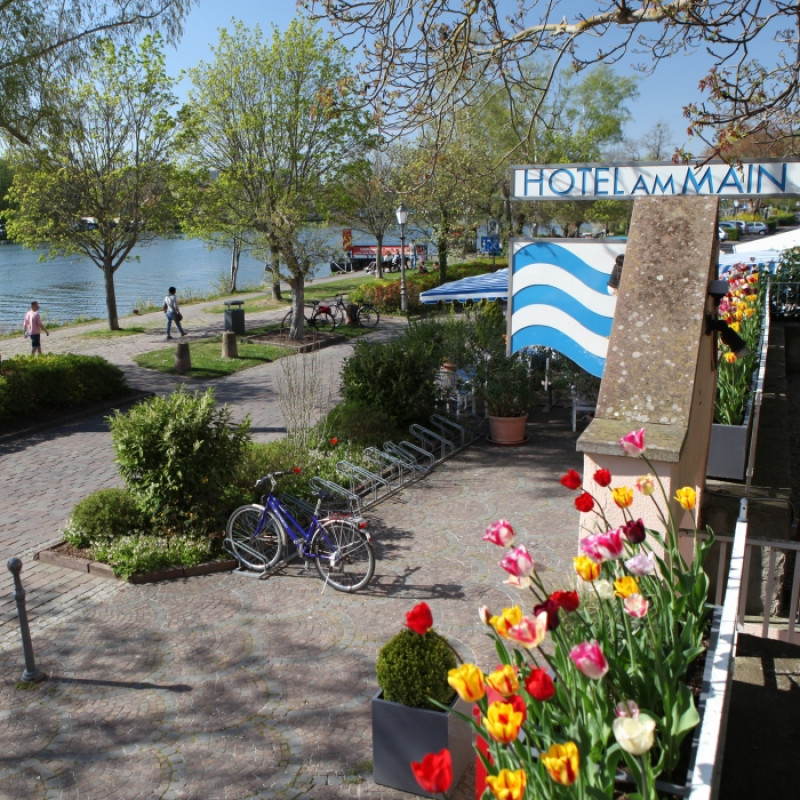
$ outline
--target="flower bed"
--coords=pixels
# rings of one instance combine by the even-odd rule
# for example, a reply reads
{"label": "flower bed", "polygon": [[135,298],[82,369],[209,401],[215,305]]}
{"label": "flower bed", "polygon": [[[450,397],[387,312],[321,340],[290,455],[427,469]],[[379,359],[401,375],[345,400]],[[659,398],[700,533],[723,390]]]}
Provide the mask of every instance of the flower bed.
{"label": "flower bed", "polygon": [[[481,715],[471,725],[487,743],[487,752],[480,755],[490,793],[499,800],[526,800],[576,796],[598,798],[617,796],[620,776],[635,787],[636,797],[652,800],[658,797],[657,778],[670,776],[680,761],[682,743],[700,719],[687,679],[690,666],[704,651],[703,637],[708,626],[708,579],[702,565],[713,538],[695,542],[694,557],[688,564],[678,548],[677,525],[669,511],[670,503],[657,479],[648,473],[636,482],[636,490],[653,501],[664,530],[646,529],[641,519],[630,517],[634,488],[614,485],[612,474],[602,468],[593,475],[594,483],[609,490],[626,518],[622,527],[611,529],[596,498],[583,489],[583,478],[571,469],[560,482],[576,494],[575,506],[583,514],[594,515],[594,532],[584,538],[574,564],[581,588],[547,589],[535,568],[535,551],[516,543],[512,526],[503,520],[490,527],[483,538],[507,550],[499,565],[511,575],[507,582],[533,595],[533,612],[523,611],[521,602],[496,613],[482,608],[481,616],[495,642],[500,665],[486,675],[476,664],[465,664],[450,672],[450,683],[462,698],[477,704]],[[623,449],[646,460],[643,430],[622,438]],[[443,791],[442,773],[447,753],[431,754],[429,775],[436,777],[433,791]],[[679,488],[674,499],[681,508],[693,512],[697,500],[693,488]],[[426,773],[423,760],[416,775],[425,789]]]}

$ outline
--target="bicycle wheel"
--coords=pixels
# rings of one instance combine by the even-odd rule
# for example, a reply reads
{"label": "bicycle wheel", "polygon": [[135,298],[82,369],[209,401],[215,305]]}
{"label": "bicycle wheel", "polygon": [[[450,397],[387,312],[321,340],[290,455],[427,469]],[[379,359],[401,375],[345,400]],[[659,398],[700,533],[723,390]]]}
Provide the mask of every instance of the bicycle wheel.
{"label": "bicycle wheel", "polygon": [[239,507],[231,514],[226,527],[227,539],[237,559],[249,569],[262,572],[279,561],[283,553],[285,537],[281,526],[272,516],[268,517],[256,535],[264,508],[258,503]]}
{"label": "bicycle wheel", "polygon": [[315,564],[321,578],[336,590],[346,592],[354,592],[366,586],[372,578],[375,568],[375,558],[373,549],[365,534],[353,523],[345,520],[327,520],[322,523],[322,529],[315,532],[310,545]]}
{"label": "bicycle wheel", "polygon": [[284,331],[290,329],[292,320],[292,310],[289,310],[282,320],[281,325],[281,330]]}
{"label": "bicycle wheel", "polygon": [[332,315],[327,312],[320,312],[315,314],[314,314],[311,320],[311,325],[317,330],[323,332],[328,332],[333,330],[336,324]]}
{"label": "bicycle wheel", "polygon": [[359,323],[362,327],[373,328],[378,325],[380,316],[379,313],[375,307],[371,305],[364,305],[359,308],[358,315]]}
{"label": "bicycle wheel", "polygon": [[334,319],[335,324],[338,326],[342,325],[345,321],[345,313],[342,306],[337,304],[330,306],[330,312]]}

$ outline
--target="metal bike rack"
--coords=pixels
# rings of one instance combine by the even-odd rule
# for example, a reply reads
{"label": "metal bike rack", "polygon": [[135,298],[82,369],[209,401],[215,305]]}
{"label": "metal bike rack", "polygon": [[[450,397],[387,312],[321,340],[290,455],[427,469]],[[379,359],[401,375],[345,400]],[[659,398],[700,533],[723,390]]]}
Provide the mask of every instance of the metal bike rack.
{"label": "metal bike rack", "polygon": [[435,458],[431,453],[410,442],[405,440],[399,443],[391,442],[384,443],[384,450],[397,457],[398,459],[403,460],[414,470],[416,475],[423,475],[431,470],[435,462]]}
{"label": "metal bike rack", "polygon": [[336,466],[336,471],[348,478],[350,485],[349,489],[353,493],[373,504],[378,500],[381,495],[389,492],[392,488],[385,478],[364,468],[346,461],[339,461]]}
{"label": "metal bike rack", "polygon": [[453,441],[458,450],[471,443],[475,438],[473,431],[445,416],[439,414],[435,414],[430,417],[431,425],[438,430],[441,435]]}
{"label": "metal bike rack", "polygon": [[354,516],[360,515],[363,507],[362,498],[358,495],[338,484],[328,480],[315,476],[309,481],[309,485],[313,491],[327,493],[337,500]]}
{"label": "metal bike rack", "polygon": [[454,443],[449,439],[419,424],[412,424],[409,429],[412,435],[428,450],[433,454],[439,448],[440,454],[436,461],[444,460],[456,451]]}
{"label": "metal bike rack", "polygon": [[363,456],[369,463],[375,465],[394,488],[399,488],[415,476],[415,468],[405,460],[403,460],[392,454],[374,447],[364,448]]}

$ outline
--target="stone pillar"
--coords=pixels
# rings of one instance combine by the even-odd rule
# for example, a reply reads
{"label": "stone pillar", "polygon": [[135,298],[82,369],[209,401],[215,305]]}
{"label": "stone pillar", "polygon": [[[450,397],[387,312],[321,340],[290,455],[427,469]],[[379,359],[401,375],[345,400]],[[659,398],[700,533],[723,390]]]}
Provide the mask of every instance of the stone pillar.
{"label": "stone pillar", "polygon": [[[591,477],[598,468],[607,468],[613,476],[612,486],[633,486],[635,479],[649,471],[643,460],[625,455],[617,441],[629,431],[646,428],[646,453],[670,500],[670,510],[680,527],[694,527],[689,517],[672,498],[679,487],[692,486],[698,492],[698,509],[704,485],[716,390],[715,337],[705,333],[705,315],[714,309],[707,289],[718,270],[717,197],[638,198],[635,203],[604,373],[594,419],[579,439],[576,448],[584,453],[584,484],[602,504],[610,524],[619,525],[624,518],[611,499],[610,491],[594,485]],[[651,499],[636,493],[631,513],[653,528],[663,529]],[[581,536],[591,532],[597,516],[583,514]]]}
{"label": "stone pillar", "polygon": [[234,331],[224,331],[222,335],[222,357],[234,359],[238,358],[238,351],[237,336]]}
{"label": "stone pillar", "polygon": [[189,344],[185,342],[178,342],[175,349],[174,364],[175,371],[180,374],[189,371],[191,368],[191,360]]}

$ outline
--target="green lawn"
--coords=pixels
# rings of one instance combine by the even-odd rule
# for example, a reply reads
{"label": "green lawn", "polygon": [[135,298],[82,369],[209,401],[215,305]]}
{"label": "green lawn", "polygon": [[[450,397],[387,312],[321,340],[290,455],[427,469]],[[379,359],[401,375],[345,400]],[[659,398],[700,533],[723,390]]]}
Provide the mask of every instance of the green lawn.
{"label": "green lawn", "polygon": [[[204,340],[192,342],[190,348],[192,368],[184,374],[197,379],[210,379],[224,377],[240,370],[271,362],[294,353],[294,350],[267,344],[250,344],[240,339],[238,341],[238,359],[226,359],[222,357],[222,336]],[[133,360],[140,366],[168,373],[175,374],[174,366],[175,346],[169,346],[138,355]]]}

